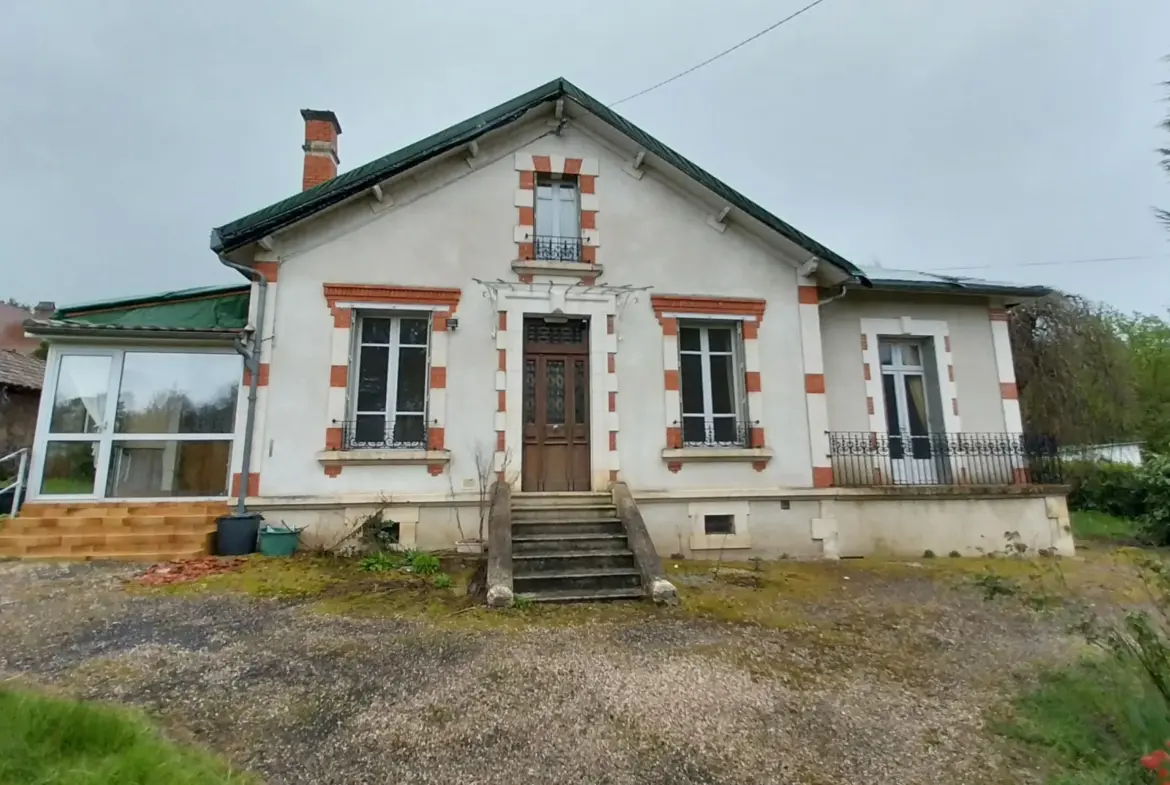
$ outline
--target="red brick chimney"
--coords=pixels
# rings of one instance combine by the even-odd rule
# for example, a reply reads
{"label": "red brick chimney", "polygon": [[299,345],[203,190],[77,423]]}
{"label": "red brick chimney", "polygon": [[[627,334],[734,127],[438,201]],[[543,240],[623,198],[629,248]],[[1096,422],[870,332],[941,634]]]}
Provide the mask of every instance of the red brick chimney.
{"label": "red brick chimney", "polygon": [[305,130],[303,182],[303,191],[336,177],[339,162],[337,138],[342,132],[337,118],[333,111],[304,109],[300,113],[305,122]]}

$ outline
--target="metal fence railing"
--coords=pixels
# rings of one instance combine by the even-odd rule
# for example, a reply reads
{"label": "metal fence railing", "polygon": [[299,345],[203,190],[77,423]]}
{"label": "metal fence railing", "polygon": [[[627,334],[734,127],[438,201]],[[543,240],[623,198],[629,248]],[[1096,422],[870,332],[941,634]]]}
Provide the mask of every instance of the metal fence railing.
{"label": "metal fence railing", "polygon": [[757,422],[743,420],[730,416],[717,416],[710,418],[699,416],[692,417],[684,415],[682,422],[675,421],[675,425],[679,430],[680,446],[685,448],[702,447],[733,447],[745,448],[755,446],[751,442],[753,429],[757,427]]}
{"label": "metal fence railing", "polygon": [[[16,473],[13,479],[0,490],[0,515],[6,512],[14,518],[19,511],[27,488],[27,480],[29,452],[29,448],[22,448],[0,458],[0,467],[14,463],[16,464]],[[0,473],[1,478],[7,473]]]}
{"label": "metal fence railing", "polygon": [[840,487],[858,487],[904,485],[1001,485],[1056,484],[1063,482],[1062,458],[1056,442],[1053,438],[1012,433],[938,433],[902,436],[867,432],[829,432],[830,456],[833,472],[833,485]]}
{"label": "metal fence railing", "polygon": [[420,415],[404,417],[361,417],[356,420],[334,421],[334,426],[341,429],[340,450],[387,449],[426,449],[428,445],[428,430],[424,417]]}
{"label": "metal fence railing", "polygon": [[580,262],[582,258],[582,242],[580,237],[562,237],[536,235],[532,237],[534,259],[543,261]]}

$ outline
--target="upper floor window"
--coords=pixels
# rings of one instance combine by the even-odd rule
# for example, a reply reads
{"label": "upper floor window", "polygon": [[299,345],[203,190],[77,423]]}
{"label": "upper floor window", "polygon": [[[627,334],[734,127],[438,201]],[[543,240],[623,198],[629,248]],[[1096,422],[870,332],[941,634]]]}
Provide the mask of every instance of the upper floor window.
{"label": "upper floor window", "polygon": [[678,331],[680,362],[680,388],[683,446],[744,446],[748,445],[749,429],[747,414],[745,374],[741,333],[739,324],[690,322],[681,322]]}
{"label": "upper floor window", "polygon": [[343,449],[411,448],[424,450],[427,445],[428,358],[430,318],[422,315],[396,316],[360,314],[357,321],[356,370],[350,398],[350,413],[343,429]]}
{"label": "upper floor window", "polygon": [[534,217],[535,222],[534,255],[537,260],[577,262],[581,259],[580,215],[578,184],[575,177],[555,174],[540,174],[536,183]]}

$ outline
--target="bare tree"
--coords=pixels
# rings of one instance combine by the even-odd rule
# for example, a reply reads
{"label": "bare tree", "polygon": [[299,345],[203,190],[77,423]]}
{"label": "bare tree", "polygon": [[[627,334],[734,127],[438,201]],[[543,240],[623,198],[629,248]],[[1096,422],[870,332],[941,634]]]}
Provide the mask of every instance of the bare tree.
{"label": "bare tree", "polygon": [[1130,354],[1115,325],[1120,316],[1107,308],[1073,295],[1056,293],[1012,308],[1010,326],[1017,385],[1025,430],[1030,433],[1048,435],[1065,444],[1099,443],[1131,438],[1138,426],[1134,377]]}
{"label": "bare tree", "polygon": [[[478,527],[476,540],[481,544],[485,542],[485,534],[493,500],[493,490],[497,476],[502,476],[504,482],[510,482],[509,469],[512,456],[511,449],[504,452],[501,468],[498,472],[494,469],[494,452],[488,445],[477,441],[473,454],[476,470]],[[457,527],[461,541],[468,541],[467,535],[463,527],[458,505],[454,504],[454,509]],[[448,480],[452,501],[456,495],[450,471],[448,471]]]}

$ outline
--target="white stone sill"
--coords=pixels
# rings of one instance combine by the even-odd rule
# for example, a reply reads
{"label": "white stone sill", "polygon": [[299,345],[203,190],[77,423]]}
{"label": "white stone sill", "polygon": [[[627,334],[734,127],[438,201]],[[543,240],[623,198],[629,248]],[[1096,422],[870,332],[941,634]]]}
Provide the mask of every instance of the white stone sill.
{"label": "white stone sill", "polygon": [[317,453],[316,457],[319,463],[326,466],[366,465],[426,465],[450,462],[450,450],[406,450],[392,449],[390,450],[369,450],[323,451]]}
{"label": "white stone sill", "polygon": [[512,269],[518,273],[522,273],[555,276],[584,277],[599,277],[603,271],[603,265],[584,263],[548,261],[517,261],[512,262]]}
{"label": "white stone sill", "polygon": [[726,448],[716,447],[708,448],[694,447],[677,449],[667,448],[662,450],[662,460],[669,462],[746,462],[769,461],[774,455],[774,451],[770,448]]}

